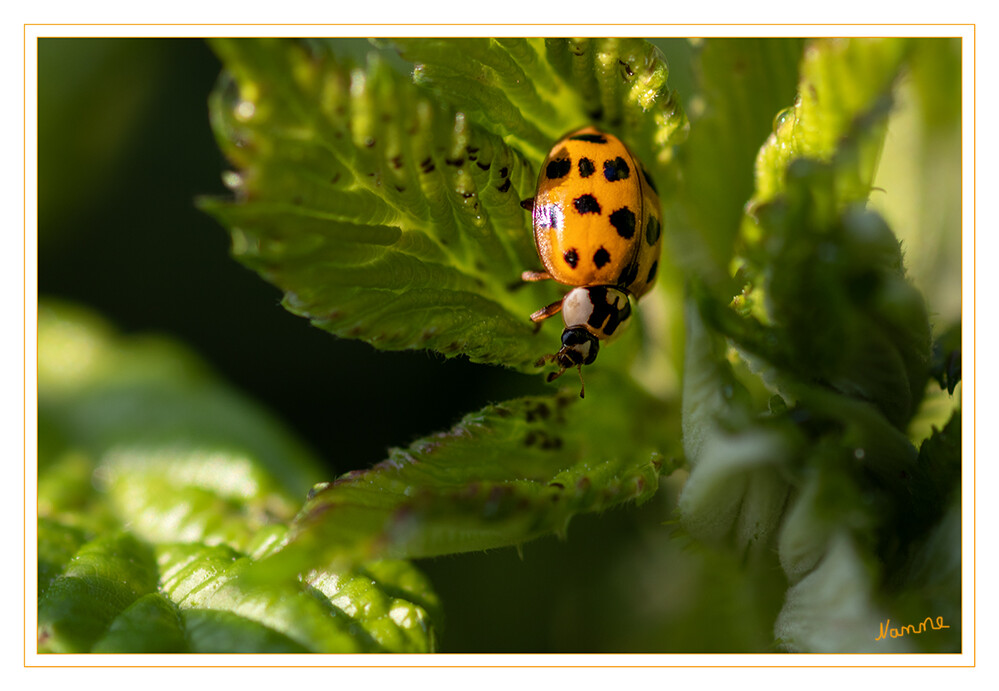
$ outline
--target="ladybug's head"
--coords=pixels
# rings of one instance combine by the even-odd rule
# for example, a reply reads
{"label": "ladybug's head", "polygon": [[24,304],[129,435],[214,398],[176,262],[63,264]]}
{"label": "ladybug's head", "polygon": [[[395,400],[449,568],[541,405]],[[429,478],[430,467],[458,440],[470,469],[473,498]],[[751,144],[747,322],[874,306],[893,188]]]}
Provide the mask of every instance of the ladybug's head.
{"label": "ladybug's head", "polygon": [[599,348],[599,339],[586,328],[579,326],[564,329],[562,336],[562,346],[554,358],[562,370],[557,374],[549,375],[549,381],[553,380],[565,370],[571,367],[580,367],[585,364],[590,364],[595,361]]}

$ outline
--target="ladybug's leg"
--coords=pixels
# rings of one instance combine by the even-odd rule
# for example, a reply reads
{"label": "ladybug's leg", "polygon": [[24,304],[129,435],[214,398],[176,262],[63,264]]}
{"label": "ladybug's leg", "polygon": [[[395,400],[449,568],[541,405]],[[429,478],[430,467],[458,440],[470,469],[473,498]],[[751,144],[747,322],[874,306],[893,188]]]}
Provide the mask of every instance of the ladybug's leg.
{"label": "ladybug's leg", "polygon": [[533,322],[538,323],[560,312],[562,308],[562,299],[558,301],[550,304],[543,308],[538,310],[531,315],[530,318]]}
{"label": "ladybug's leg", "polygon": [[533,282],[551,279],[551,275],[546,272],[540,271],[524,271],[521,275],[521,280],[529,282]]}
{"label": "ladybug's leg", "polygon": [[[565,366],[560,366],[560,369],[556,372],[552,372],[547,375],[546,381],[551,382],[560,377],[566,370]],[[579,375],[581,385],[580,398],[585,398],[585,386],[582,375],[581,370],[582,365],[577,365],[577,371]],[[545,364],[549,361],[553,360],[558,356],[557,355],[547,356],[536,362],[536,366],[541,366]]]}

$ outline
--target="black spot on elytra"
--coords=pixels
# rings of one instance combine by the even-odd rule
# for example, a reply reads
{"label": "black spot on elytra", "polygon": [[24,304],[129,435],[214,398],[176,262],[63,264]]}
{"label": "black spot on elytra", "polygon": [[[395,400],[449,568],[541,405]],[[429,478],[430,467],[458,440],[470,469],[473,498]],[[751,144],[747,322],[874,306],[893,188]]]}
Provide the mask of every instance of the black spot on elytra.
{"label": "black spot on elytra", "polygon": [[[569,172],[571,168],[571,160],[568,158],[561,158],[550,161],[546,167],[545,176],[550,180],[559,179],[566,176]],[[501,176],[503,176],[503,171],[500,171]]]}
{"label": "black spot on elytra", "polygon": [[599,214],[601,210],[600,206],[596,198],[588,193],[576,198],[573,203],[578,213],[582,214],[593,213]]}
{"label": "black spot on elytra", "polygon": [[623,287],[626,287],[634,283],[637,279],[639,267],[637,261],[633,261],[627,266],[624,269],[619,276],[616,284]]}
{"label": "black spot on elytra", "polygon": [[577,267],[579,258],[576,249],[570,249],[563,253],[563,258],[570,267],[574,269]]}
{"label": "black spot on elytra", "polygon": [[614,182],[620,180],[624,180],[630,178],[630,169],[626,161],[622,157],[618,157],[613,160],[605,160],[603,165],[604,175],[608,182]]}
{"label": "black spot on elytra", "polygon": [[602,268],[605,265],[610,261],[610,256],[607,250],[602,247],[594,253],[593,259],[594,263],[598,269]]}
{"label": "black spot on elytra", "polygon": [[501,186],[496,189],[502,193],[506,193],[510,189],[511,185],[511,181],[508,177]]}
{"label": "black spot on elytra", "polygon": [[603,134],[586,133],[572,136],[568,139],[572,140],[603,144],[607,143],[607,139]]}
{"label": "black spot on elytra", "polygon": [[648,245],[652,246],[657,242],[660,236],[661,229],[659,220],[654,216],[650,215],[647,221],[645,234]]}
{"label": "black spot on elytra", "polygon": [[648,276],[646,280],[647,284],[652,282],[656,276],[658,265],[657,261],[652,264],[650,268]]}
{"label": "black spot on elytra", "polygon": [[634,214],[627,206],[612,212],[609,218],[611,224],[622,238],[629,239],[634,236],[636,219]]}
{"label": "black spot on elytra", "polygon": [[583,157],[578,161],[578,169],[581,177],[586,178],[593,174],[595,171],[595,167],[593,163],[590,159]]}

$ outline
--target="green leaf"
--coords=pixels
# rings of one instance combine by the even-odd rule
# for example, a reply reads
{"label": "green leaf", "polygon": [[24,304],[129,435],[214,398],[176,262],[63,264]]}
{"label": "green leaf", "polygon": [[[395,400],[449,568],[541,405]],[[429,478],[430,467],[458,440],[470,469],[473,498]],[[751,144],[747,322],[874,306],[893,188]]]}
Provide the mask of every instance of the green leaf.
{"label": "green leaf", "polygon": [[677,149],[677,163],[682,172],[680,188],[666,211],[678,217],[670,224],[675,231],[668,235],[679,266],[713,285],[726,285],[731,280],[727,273],[735,239],[747,200],[753,195],[753,166],[762,144],[772,130],[774,114],[793,99],[804,42],[800,39],[715,38],[694,43],[694,67],[698,90],[691,104],[691,133],[686,143]]}
{"label": "green leaf", "polygon": [[853,543],[851,537],[845,531],[835,535],[827,552],[818,567],[789,589],[784,607],[775,624],[775,636],[782,647],[792,652],[859,653],[900,653],[913,651],[910,641],[904,638],[877,640],[881,623],[891,617],[878,605],[872,584],[877,578],[877,569]]}
{"label": "green leaf", "polygon": [[449,355],[464,353],[477,362],[502,362],[525,369],[544,352],[526,317],[544,301],[535,287],[516,295],[508,290],[523,270],[538,263],[520,200],[531,196],[536,177],[521,153],[419,91],[374,55],[366,70],[339,63],[331,54],[309,55],[292,42],[232,40],[213,43],[230,72],[210,99],[212,119],[221,148],[239,169],[238,201],[202,200],[201,205],[232,230],[234,255],[285,292],[284,306],[339,336],[363,339],[384,349],[430,348]]}
{"label": "green leaf", "polygon": [[[796,102],[777,116],[774,123],[774,132],[760,150],[756,164],[756,191],[752,204],[762,204],[777,197],[785,188],[784,173],[794,159],[804,158],[827,162],[838,157],[840,174],[837,179],[836,200],[840,204],[866,199],[870,189],[884,137],[887,115],[892,104],[892,90],[901,72],[911,46],[907,41],[898,39],[815,39],[806,50],[800,69],[801,77]],[[855,146],[843,147],[843,138],[853,138]]]}
{"label": "green leaf", "polygon": [[[350,472],[333,483],[317,486],[295,523],[292,543],[278,556],[291,563],[351,563],[360,559],[382,557],[421,557],[515,545],[551,532],[564,534],[570,519],[579,513],[599,511],[630,501],[645,501],[655,492],[664,463],[670,471],[677,462],[672,447],[678,437],[676,411],[618,380],[593,376],[588,380],[603,404],[599,408],[577,398],[574,394],[516,399],[470,414],[452,429],[391,452],[388,459],[370,470]],[[626,403],[643,412],[633,417],[608,412]]]}
{"label": "green leaf", "polygon": [[211,99],[212,121],[220,146],[239,171],[230,177],[237,201],[201,200],[201,205],[231,230],[235,256],[285,292],[284,306],[338,336],[362,339],[382,349],[429,348],[450,356],[462,353],[475,362],[498,363],[528,371],[552,346],[535,334],[528,315],[560,294],[555,285],[522,285],[521,272],[539,267],[528,216],[519,203],[535,192],[535,167],[558,136],[586,122],[584,103],[589,95],[615,107],[604,115],[654,157],[682,135],[686,121],[665,81],[667,70],[657,49],[642,41],[564,41],[471,39],[399,41],[405,55],[418,59],[415,87],[374,52],[363,69],[336,58],[323,43],[311,42],[312,54],[295,42],[231,40],[213,42],[228,71]]}
{"label": "green leaf", "polygon": [[[742,297],[758,315],[772,324],[770,340],[779,344],[779,352],[765,353],[771,362],[805,380],[824,383],[846,394],[874,402],[895,426],[903,429],[918,407],[926,384],[930,354],[930,327],[923,298],[906,277],[897,241],[881,217],[856,205],[837,211],[833,189],[841,171],[800,159],[788,172],[788,196],[756,211],[760,229],[768,240],[752,252],[743,272],[752,286]],[[743,344],[761,354],[759,347]]]}
{"label": "green leaf", "polygon": [[441,607],[423,577],[407,562],[357,564],[355,571],[316,569],[302,578],[246,581],[240,577],[249,565],[280,550],[287,541],[287,525],[306,493],[302,485],[322,477],[314,460],[275,421],[215,380],[187,352],[162,340],[119,336],[100,320],[75,308],[45,304],[39,309],[39,412],[48,460],[39,467],[39,650],[46,652],[428,652],[434,650]]}
{"label": "green leaf", "polygon": [[70,561],[63,572],[53,580],[38,602],[39,649],[55,652],[86,652],[92,643],[111,623],[116,617],[140,597],[156,590],[156,566],[152,551],[149,546],[123,532],[102,537],[83,545]]}
{"label": "green leaf", "polygon": [[887,122],[890,136],[886,138],[870,201],[871,206],[884,216],[899,237],[905,254],[907,273],[925,297],[937,333],[961,318],[962,235],[961,231],[962,203],[961,38],[921,38],[912,40],[911,57],[894,94],[897,105]]}
{"label": "green leaf", "polygon": [[740,551],[759,544],[775,553],[791,585],[774,631],[782,646],[794,651],[837,652],[918,650],[921,644],[898,640],[875,643],[879,621],[916,611],[907,605],[926,581],[913,580],[929,533],[943,521],[954,480],[953,456],[938,464],[926,460],[948,445],[944,434],[931,436],[919,457],[906,431],[921,404],[930,371],[930,326],[923,298],[907,277],[898,241],[881,215],[865,208],[897,83],[910,65],[911,45],[905,40],[812,41],[804,57],[796,106],[780,114],[756,162],[756,188],[739,232],[735,276],[743,290],[726,306],[708,272],[693,285],[684,376],[684,446],[693,469],[679,500],[684,528],[703,539],[730,541]]}
{"label": "green leaf", "polygon": [[[167,469],[172,459],[188,458],[191,463],[229,462],[233,468],[251,468],[255,479],[286,498],[286,509],[293,512],[293,505],[321,476],[317,461],[280,423],[211,375],[188,351],[165,339],[146,336],[122,338],[98,317],[77,307],[47,301],[39,307],[38,322],[39,358],[39,415],[44,436],[61,440],[50,456],[61,465],[60,473],[90,473],[91,465],[121,460],[130,454],[158,454]],[[79,502],[92,493],[89,483],[74,483],[67,480],[54,483],[54,489],[67,497],[62,500],[52,499],[58,511],[72,494],[75,512],[80,510]],[[40,490],[47,481],[48,471],[39,475]],[[39,503],[48,501],[47,491]]]}
{"label": "green leaf", "polygon": [[506,38],[420,39],[395,39],[391,42],[405,59],[415,63],[414,82],[434,90],[479,123],[524,151],[532,160],[539,161],[559,138],[576,127],[595,122],[608,127],[630,144],[652,170],[672,159],[671,147],[686,138],[688,124],[675,92],[667,87],[668,68],[660,50],[640,38]]}

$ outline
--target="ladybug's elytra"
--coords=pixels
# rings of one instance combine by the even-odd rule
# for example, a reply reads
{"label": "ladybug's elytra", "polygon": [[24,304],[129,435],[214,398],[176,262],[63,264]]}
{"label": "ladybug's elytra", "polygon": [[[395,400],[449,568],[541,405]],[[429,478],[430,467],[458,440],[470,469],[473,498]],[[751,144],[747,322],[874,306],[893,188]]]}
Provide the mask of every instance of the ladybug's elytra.
{"label": "ladybug's elytra", "polygon": [[595,361],[600,341],[608,341],[621,333],[631,313],[630,297],[641,298],[654,284],[661,251],[661,205],[653,182],[639,161],[617,137],[589,126],[565,136],[552,148],[541,167],[535,197],[521,204],[532,212],[535,241],[545,272],[524,271],[523,281],[553,280],[574,287],[561,299],[530,315],[535,324],[561,311],[565,325],[560,350],[538,362],[554,361],[560,369],[547,377],[550,382],[574,365],[581,374],[581,366]]}

